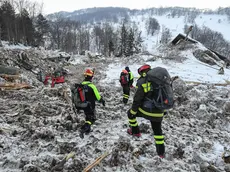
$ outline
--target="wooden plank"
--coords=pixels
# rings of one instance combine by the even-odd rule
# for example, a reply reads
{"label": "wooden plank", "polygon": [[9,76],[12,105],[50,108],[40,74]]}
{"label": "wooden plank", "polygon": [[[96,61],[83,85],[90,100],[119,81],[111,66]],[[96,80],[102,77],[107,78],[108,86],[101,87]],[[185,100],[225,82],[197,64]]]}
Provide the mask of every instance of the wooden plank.
{"label": "wooden plank", "polygon": [[6,90],[16,90],[26,88],[27,89],[32,88],[29,84],[23,83],[2,83],[1,85],[0,83],[0,88]]}
{"label": "wooden plank", "polygon": [[86,167],[83,171],[84,172],[89,172],[89,170],[90,170],[95,166],[99,164],[103,159],[109,155],[109,153],[107,152],[105,153],[99,157],[91,164]]}
{"label": "wooden plank", "polygon": [[19,78],[21,76],[19,75],[10,75],[4,74],[0,74],[0,77],[6,80],[11,79],[13,79],[14,80]]}

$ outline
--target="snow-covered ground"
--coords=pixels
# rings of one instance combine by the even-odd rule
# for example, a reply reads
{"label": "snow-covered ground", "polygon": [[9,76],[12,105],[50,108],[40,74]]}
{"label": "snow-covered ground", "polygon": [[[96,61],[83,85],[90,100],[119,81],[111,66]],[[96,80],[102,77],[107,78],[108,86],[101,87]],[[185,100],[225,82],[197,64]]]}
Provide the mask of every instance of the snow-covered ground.
{"label": "snow-covered ground", "polygon": [[[139,28],[142,32],[142,36],[144,41],[144,44],[149,52],[153,52],[156,46],[158,46],[160,41],[161,36],[163,27],[170,29],[173,38],[180,33],[184,33],[184,28],[185,24],[189,25],[193,25],[196,24],[200,27],[205,26],[209,27],[211,30],[216,31],[222,33],[223,37],[228,41],[230,41],[230,34],[229,30],[230,26],[230,22],[228,20],[226,15],[221,15],[213,14],[215,15],[202,14],[196,17],[195,19],[195,23],[187,23],[185,20],[185,16],[178,17],[174,17],[174,18],[168,16],[167,14],[162,16],[145,14],[146,15],[141,15],[133,16],[132,15],[131,20],[136,22]],[[146,22],[149,17],[156,18],[160,26],[160,31],[156,33],[152,37],[151,35],[147,35],[146,26]]]}
{"label": "snow-covered ground", "polygon": [[[171,62],[166,64],[160,59],[159,60],[152,62],[145,62],[153,67],[155,67],[160,66],[165,68],[169,71],[172,76],[178,76],[185,81],[186,81],[208,83],[222,84],[227,82],[225,81],[230,81],[230,71],[229,69],[225,69],[225,75],[219,75],[217,70],[197,60],[192,60],[188,59],[182,63]],[[115,65],[113,64],[109,65],[108,70],[106,73],[106,78],[102,81],[108,84],[114,81],[116,81],[116,85],[119,86],[119,78],[121,70],[125,68],[127,66],[122,64]],[[138,77],[137,69],[143,65],[144,63],[142,64],[135,64],[127,65],[133,73],[135,78],[139,78]]]}
{"label": "snow-covered ground", "polygon": [[[63,165],[61,170],[56,171],[70,172],[74,171],[79,172],[105,152],[109,152],[108,156],[97,166],[93,168],[92,172],[106,171],[142,172],[157,171],[161,172],[182,171],[200,172],[205,163],[209,165],[214,165],[219,171],[224,172],[227,166],[221,158],[225,148],[229,150],[230,130],[230,121],[229,117],[230,109],[230,86],[214,86],[213,83],[225,83],[230,80],[230,69],[225,69],[225,75],[218,75],[215,66],[210,66],[199,61],[193,56],[191,51],[187,50],[181,53],[188,58],[182,62],[158,59],[154,61],[148,61],[153,57],[138,55],[129,59],[109,58],[101,58],[93,62],[84,56],[72,56],[72,64],[66,66],[73,75],[67,77],[65,85],[57,85],[53,88],[41,85],[30,90],[10,91],[0,91],[0,172],[7,172],[19,171],[28,172],[34,171],[43,172],[51,171],[69,152],[75,152],[75,157],[70,159]],[[163,120],[162,128],[165,135],[166,159],[161,159],[156,155],[153,133],[148,120],[137,118],[143,136],[137,139],[127,134],[128,122],[126,111],[131,107],[135,89],[131,90],[130,100],[127,105],[122,105],[122,90],[118,81],[121,70],[128,65],[134,74],[136,82],[138,77],[137,68],[146,63],[153,67],[158,66],[167,68],[172,76],[180,76],[174,83],[175,96],[176,100],[175,106]],[[106,101],[106,107],[97,103],[97,121],[92,126],[92,132],[83,139],[79,138],[79,130],[84,121],[84,115],[81,111],[76,117],[62,91],[76,81],[81,81],[83,71],[88,67],[96,67],[96,73],[93,81]],[[23,70],[28,79],[38,82],[33,74]],[[4,54],[4,58],[13,63],[13,57]],[[200,85],[186,84],[186,81],[205,83]],[[41,51],[41,55],[45,57],[51,52]],[[35,58],[33,54],[29,55],[30,59]],[[14,50],[11,48],[4,46],[4,49]],[[160,54],[156,48],[153,53]],[[28,50],[21,46],[20,50]],[[52,64],[48,60],[45,65]],[[183,154],[178,150],[184,150]]]}
{"label": "snow-covered ground", "polygon": [[196,24],[198,24],[198,26],[205,26],[211,29],[212,30],[222,33],[223,37],[227,40],[230,41],[230,35],[229,31],[230,25],[230,20],[229,22],[226,15],[211,15],[205,14],[207,15],[202,14],[204,15],[199,15],[195,20]]}

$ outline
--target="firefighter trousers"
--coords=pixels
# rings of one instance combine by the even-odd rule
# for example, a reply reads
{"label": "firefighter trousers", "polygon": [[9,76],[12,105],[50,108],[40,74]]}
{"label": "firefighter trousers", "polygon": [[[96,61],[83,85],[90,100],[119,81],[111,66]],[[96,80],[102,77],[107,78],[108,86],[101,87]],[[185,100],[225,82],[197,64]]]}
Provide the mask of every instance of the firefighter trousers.
{"label": "firefighter trousers", "polygon": [[123,103],[126,104],[127,104],[129,98],[130,92],[130,86],[129,88],[128,84],[124,86],[123,87]]}
{"label": "firefighter trousers", "polygon": [[[164,140],[164,134],[163,136],[161,125],[162,121],[158,121],[158,122],[150,120],[152,129],[154,133],[154,137],[156,149],[157,154],[160,155],[164,155],[165,151]],[[132,131],[133,134],[137,134],[140,133],[139,127],[136,119],[137,116],[135,115],[131,115],[133,114],[128,113],[129,125],[131,127]]]}
{"label": "firefighter trousers", "polygon": [[91,128],[91,126],[96,120],[95,113],[95,109],[91,109],[89,106],[89,108],[85,108],[84,110],[85,116],[85,123],[81,128],[81,130],[85,130],[83,131],[87,133],[90,132]]}

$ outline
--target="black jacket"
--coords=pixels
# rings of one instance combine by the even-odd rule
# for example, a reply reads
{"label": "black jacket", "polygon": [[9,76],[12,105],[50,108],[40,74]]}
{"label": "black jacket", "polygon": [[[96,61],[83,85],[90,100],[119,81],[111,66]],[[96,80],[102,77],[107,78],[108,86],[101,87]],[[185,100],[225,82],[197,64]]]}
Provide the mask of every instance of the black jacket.
{"label": "black jacket", "polygon": [[153,121],[160,121],[162,120],[164,111],[155,108],[151,109],[151,111],[143,106],[143,105],[146,100],[146,98],[149,94],[149,92],[144,91],[146,83],[146,78],[144,77],[140,77],[137,81],[137,90],[134,96],[133,101],[133,102],[131,110],[131,114],[133,111],[133,115],[135,115],[143,117]]}
{"label": "black jacket", "polygon": [[92,82],[86,80],[81,83],[84,85],[88,85],[88,89],[85,93],[86,99],[87,102],[88,100],[91,104],[91,108],[94,109],[95,109],[95,101],[99,101],[99,103],[102,99],[99,92],[98,91],[96,87]]}

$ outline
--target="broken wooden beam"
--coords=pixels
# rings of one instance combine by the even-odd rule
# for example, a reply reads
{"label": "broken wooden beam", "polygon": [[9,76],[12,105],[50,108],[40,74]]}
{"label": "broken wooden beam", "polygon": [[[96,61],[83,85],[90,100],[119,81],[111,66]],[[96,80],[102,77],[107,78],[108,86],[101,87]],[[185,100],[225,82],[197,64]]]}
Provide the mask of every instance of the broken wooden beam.
{"label": "broken wooden beam", "polygon": [[99,164],[105,157],[109,155],[109,153],[107,152],[105,153],[99,157],[91,164],[86,167],[83,171],[84,172],[89,172],[89,170],[90,170],[95,166]]}
{"label": "broken wooden beam", "polygon": [[12,75],[4,74],[0,74],[0,77],[6,80],[12,80],[19,79],[20,75]]}
{"label": "broken wooden beam", "polygon": [[7,90],[16,90],[25,88],[26,89],[32,88],[33,87],[26,83],[0,83],[0,89]]}

